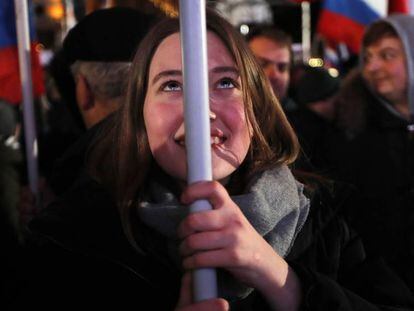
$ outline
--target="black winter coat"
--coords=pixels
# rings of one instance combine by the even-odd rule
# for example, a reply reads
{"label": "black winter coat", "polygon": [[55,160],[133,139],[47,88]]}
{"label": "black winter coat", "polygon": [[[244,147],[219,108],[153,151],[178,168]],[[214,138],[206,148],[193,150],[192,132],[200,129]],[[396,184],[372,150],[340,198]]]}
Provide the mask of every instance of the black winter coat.
{"label": "black winter coat", "polygon": [[[2,292],[2,300],[7,306],[1,310],[71,310],[102,309],[125,310],[173,310],[177,299],[180,286],[180,271],[164,256],[165,242],[157,233],[140,224],[142,240],[137,241],[146,254],[139,254],[131,246],[125,237],[117,212],[109,196],[95,183],[86,179],[79,181],[63,199],[49,207],[30,224],[30,240],[9,266],[14,276]],[[362,244],[337,215],[341,205],[346,203],[347,195],[335,196],[327,188],[314,195],[308,220],[299,234],[287,259],[299,276],[303,291],[303,310],[414,310],[414,299],[412,294],[398,278],[379,261],[366,262]],[[258,293],[254,292],[245,299],[233,304],[232,310],[268,310],[265,302]]]}
{"label": "black winter coat", "polygon": [[409,122],[396,116],[386,109],[383,104],[372,96],[367,108],[366,125],[348,144],[338,147],[337,160],[335,178],[355,185],[359,192],[359,197],[346,211],[349,223],[356,229],[363,239],[368,254],[382,256],[410,285],[414,291],[414,132],[409,132]]}

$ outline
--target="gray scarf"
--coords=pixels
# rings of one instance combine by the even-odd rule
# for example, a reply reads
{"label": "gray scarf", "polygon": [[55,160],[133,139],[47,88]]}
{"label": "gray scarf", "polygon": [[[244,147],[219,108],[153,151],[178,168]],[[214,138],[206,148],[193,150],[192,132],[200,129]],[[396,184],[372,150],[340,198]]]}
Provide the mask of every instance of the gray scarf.
{"label": "gray scarf", "polygon": [[[233,201],[237,204],[252,225],[274,249],[280,256],[285,257],[289,252],[299,231],[305,222],[309,211],[309,200],[303,193],[303,185],[296,181],[287,166],[281,166],[272,170],[266,171],[257,176],[250,183],[245,194],[232,197]],[[185,218],[189,211],[188,207],[181,205],[173,193],[155,182],[151,182],[150,193],[151,200],[141,203],[137,209],[139,217],[145,224],[154,229],[170,240],[170,255],[179,265],[179,259],[177,249],[178,241],[176,235],[178,224]],[[232,276],[224,271],[219,271],[218,275],[220,296],[231,300],[246,297],[253,290],[236,281]]]}

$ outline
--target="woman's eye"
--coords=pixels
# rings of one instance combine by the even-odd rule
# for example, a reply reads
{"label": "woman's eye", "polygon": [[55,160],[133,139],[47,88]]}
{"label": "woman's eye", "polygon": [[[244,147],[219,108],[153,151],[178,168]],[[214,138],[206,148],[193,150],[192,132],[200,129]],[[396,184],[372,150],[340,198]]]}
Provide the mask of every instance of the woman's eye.
{"label": "woman's eye", "polygon": [[236,87],[235,83],[233,83],[233,80],[228,78],[226,78],[221,80],[220,80],[218,84],[218,88],[221,89],[230,89]]}
{"label": "woman's eye", "polygon": [[172,92],[181,91],[181,84],[179,82],[175,81],[169,81],[165,83],[164,83],[161,88],[164,91],[168,92]]}

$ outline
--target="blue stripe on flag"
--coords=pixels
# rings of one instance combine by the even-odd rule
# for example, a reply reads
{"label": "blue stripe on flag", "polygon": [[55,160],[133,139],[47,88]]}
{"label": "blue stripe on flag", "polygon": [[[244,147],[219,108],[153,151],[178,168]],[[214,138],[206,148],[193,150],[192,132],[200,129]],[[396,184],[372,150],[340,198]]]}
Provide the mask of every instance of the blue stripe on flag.
{"label": "blue stripe on flag", "polygon": [[[14,0],[1,0],[0,3],[0,48],[12,46],[17,45],[16,22],[14,7]],[[29,24],[30,36],[33,41],[34,38],[35,30],[33,18],[32,19],[33,13],[33,8],[30,1],[28,1],[29,11]]]}
{"label": "blue stripe on flag", "polygon": [[379,13],[372,9],[365,1],[361,0],[325,0],[323,5],[324,9],[325,9],[338,14],[343,15],[353,20],[354,20],[363,25],[366,25],[374,21],[380,17]]}

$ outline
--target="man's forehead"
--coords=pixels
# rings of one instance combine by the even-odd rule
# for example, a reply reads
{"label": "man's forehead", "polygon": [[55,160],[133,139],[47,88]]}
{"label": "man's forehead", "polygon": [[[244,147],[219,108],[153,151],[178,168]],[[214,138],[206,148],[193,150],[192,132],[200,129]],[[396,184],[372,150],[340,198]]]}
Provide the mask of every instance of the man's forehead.
{"label": "man's forehead", "polygon": [[259,41],[250,41],[250,47],[255,56],[263,58],[268,60],[275,61],[283,61],[290,62],[290,50],[286,47],[280,46],[273,43],[269,39],[267,42],[261,40]]}
{"label": "man's forehead", "polygon": [[279,65],[286,65],[290,64],[289,59],[281,59],[273,60],[275,59],[259,56],[257,56],[258,59],[263,62],[270,62]]}
{"label": "man's forehead", "polygon": [[262,48],[263,49],[274,49],[285,50],[289,51],[289,46],[272,38],[265,36],[260,35],[253,38],[249,41],[249,45],[252,46],[257,46]]}
{"label": "man's forehead", "polygon": [[393,36],[387,36],[379,39],[374,42],[366,47],[365,50],[368,51],[374,51],[378,50],[387,49],[388,48],[401,50],[403,48],[401,40],[397,37]]}

